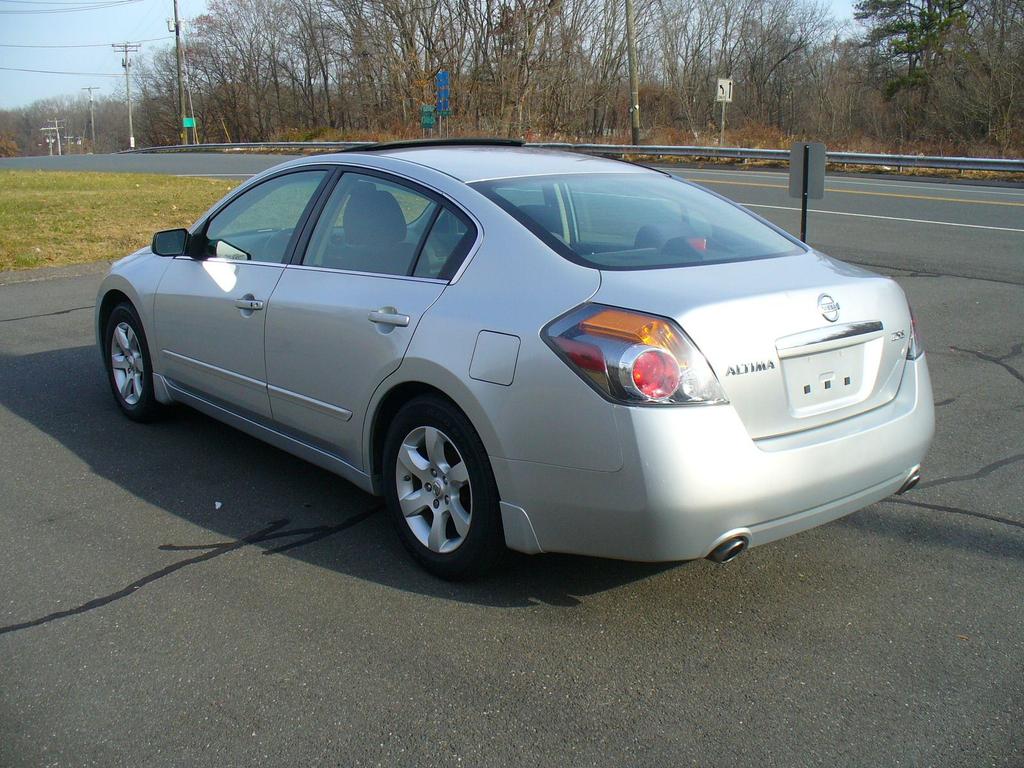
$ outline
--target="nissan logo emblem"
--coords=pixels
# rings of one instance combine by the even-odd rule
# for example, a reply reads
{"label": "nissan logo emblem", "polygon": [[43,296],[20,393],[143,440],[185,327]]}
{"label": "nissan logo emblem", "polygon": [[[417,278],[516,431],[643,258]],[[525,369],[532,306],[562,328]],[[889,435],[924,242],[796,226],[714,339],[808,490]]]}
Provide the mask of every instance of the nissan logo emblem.
{"label": "nissan logo emblem", "polygon": [[818,308],[824,318],[830,322],[837,322],[839,315],[840,305],[828,294],[821,294],[818,298],[817,302]]}

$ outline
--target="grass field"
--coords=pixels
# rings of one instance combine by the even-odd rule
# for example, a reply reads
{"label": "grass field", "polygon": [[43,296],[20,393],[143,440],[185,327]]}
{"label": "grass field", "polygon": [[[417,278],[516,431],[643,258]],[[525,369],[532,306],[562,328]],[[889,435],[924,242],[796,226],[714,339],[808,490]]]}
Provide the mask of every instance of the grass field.
{"label": "grass field", "polygon": [[132,174],[0,170],[0,270],[74,264],[119,258],[149,243],[155,231],[188,226],[238,182],[214,179]]}

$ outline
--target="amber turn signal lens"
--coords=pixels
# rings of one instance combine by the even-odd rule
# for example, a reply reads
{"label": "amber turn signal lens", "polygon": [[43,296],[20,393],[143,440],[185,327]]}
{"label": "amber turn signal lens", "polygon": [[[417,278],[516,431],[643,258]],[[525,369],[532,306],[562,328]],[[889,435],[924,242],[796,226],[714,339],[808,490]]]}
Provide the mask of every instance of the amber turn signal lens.
{"label": "amber turn signal lens", "polygon": [[672,335],[670,327],[662,320],[645,315],[616,309],[605,309],[580,322],[580,329],[585,333],[621,339],[627,341],[662,347],[666,346]]}

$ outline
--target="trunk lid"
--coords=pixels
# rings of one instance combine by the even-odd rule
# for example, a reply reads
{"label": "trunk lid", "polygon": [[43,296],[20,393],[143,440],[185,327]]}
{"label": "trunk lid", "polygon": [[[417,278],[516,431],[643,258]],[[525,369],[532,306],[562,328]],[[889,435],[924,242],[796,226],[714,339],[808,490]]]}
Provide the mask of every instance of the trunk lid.
{"label": "trunk lid", "polygon": [[899,389],[911,335],[911,321],[904,293],[894,281],[812,252],[795,256],[725,264],[638,271],[602,271],[602,285],[592,301],[674,318],[706,357],[752,439],[766,438],[820,426],[876,408],[892,400]]}

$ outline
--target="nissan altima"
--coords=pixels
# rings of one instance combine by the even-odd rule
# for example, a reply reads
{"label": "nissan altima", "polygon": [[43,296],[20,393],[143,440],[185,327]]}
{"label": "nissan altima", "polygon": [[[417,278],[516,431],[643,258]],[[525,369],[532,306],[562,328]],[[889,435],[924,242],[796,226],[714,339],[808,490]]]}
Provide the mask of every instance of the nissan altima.
{"label": "nissan altima", "polygon": [[422,566],[443,578],[470,578],[492,567],[508,548],[527,553],[562,552],[645,561],[730,560],[746,549],[826,523],[916,484],[934,428],[932,392],[921,340],[906,298],[896,282],[821,254],[743,208],[669,174],[610,159],[528,148],[512,142],[396,143],[287,162],[250,179],[214,206],[190,229],[159,232],[149,246],[115,263],[100,287],[96,312],[98,344],[117,406],[130,419],[149,422],[171,403],[184,403],[382,496],[401,542]]}

